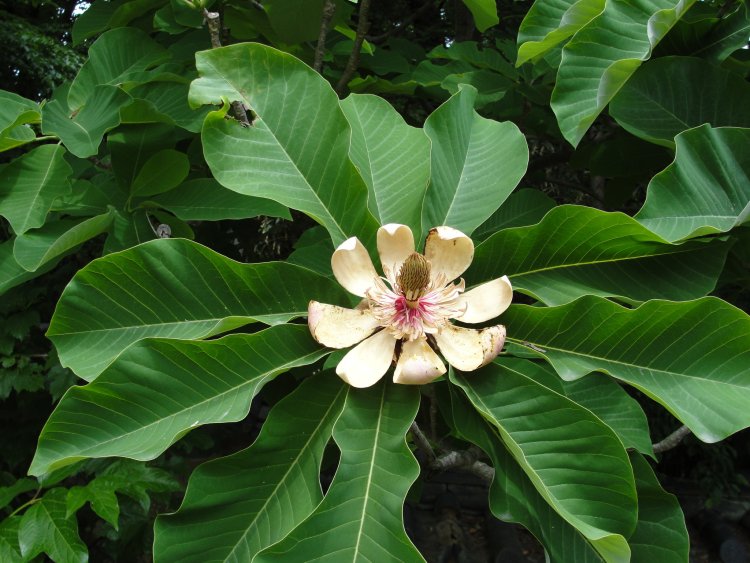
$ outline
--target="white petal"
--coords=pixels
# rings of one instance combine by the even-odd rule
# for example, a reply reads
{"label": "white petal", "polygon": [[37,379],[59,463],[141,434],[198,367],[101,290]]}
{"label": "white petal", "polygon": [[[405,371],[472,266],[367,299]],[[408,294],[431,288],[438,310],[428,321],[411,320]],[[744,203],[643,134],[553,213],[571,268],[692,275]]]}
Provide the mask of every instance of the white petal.
{"label": "white petal", "polygon": [[331,261],[332,268],[334,275],[340,284],[350,292],[364,298],[366,290],[373,286],[373,279],[379,277],[365,248],[355,236],[343,242],[334,252]]}
{"label": "white petal", "polygon": [[441,352],[449,364],[462,371],[472,371],[492,361],[500,352],[504,344],[506,331],[504,325],[498,325],[478,330],[458,327],[451,325],[446,325],[434,336]]}
{"label": "white petal", "polygon": [[308,308],[308,324],[313,338],[319,343],[331,348],[346,348],[359,342],[374,332],[378,325],[377,321],[372,315],[369,308],[363,309],[350,309],[314,301],[310,301]]}
{"label": "white petal", "polygon": [[430,261],[432,278],[436,279],[439,274],[444,274],[446,283],[458,278],[470,265],[474,254],[474,244],[470,237],[455,229],[445,226],[441,226],[430,229],[425,245],[425,257]]}
{"label": "white petal", "polygon": [[381,263],[384,273],[389,280],[394,281],[397,273],[405,259],[415,251],[414,238],[411,230],[408,226],[399,224],[388,224],[379,228],[377,234],[377,245]]}
{"label": "white petal", "polygon": [[428,344],[426,338],[422,338],[412,341],[405,341],[394,372],[393,381],[400,384],[424,384],[429,383],[446,372],[445,366],[439,357]]}
{"label": "white petal", "polygon": [[381,379],[388,369],[392,361],[396,340],[387,330],[381,330],[360,343],[346,354],[337,367],[336,372],[344,381],[355,387],[363,388],[371,386]]}
{"label": "white petal", "polygon": [[504,276],[483,284],[459,296],[458,306],[467,306],[464,314],[457,317],[461,322],[472,323],[479,323],[496,317],[505,311],[509,306],[512,300],[513,292],[511,284],[507,276]]}

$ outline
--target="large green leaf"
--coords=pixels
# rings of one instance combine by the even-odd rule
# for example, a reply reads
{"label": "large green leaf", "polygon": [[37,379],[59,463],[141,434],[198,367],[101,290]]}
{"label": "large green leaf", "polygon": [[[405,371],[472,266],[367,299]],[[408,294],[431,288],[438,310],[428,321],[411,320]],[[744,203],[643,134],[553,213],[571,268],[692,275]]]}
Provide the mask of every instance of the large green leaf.
{"label": "large green leaf", "polygon": [[539,222],[556,205],[554,200],[539,190],[524,188],[511,194],[498,210],[475,230],[472,238],[482,240],[500,230],[515,227],[531,225]]}
{"label": "large green leaf", "polygon": [[555,368],[565,380],[574,380],[594,371],[607,373],[634,386],[662,404],[704,441],[715,442],[750,425],[750,316],[721,300],[711,297],[688,302],[650,301],[635,309],[628,309],[605,299],[589,296],[563,306],[548,308],[515,305],[503,314],[502,319],[508,330],[507,342],[532,344]]}
{"label": "large green leaf", "polygon": [[202,338],[228,331],[255,321],[276,324],[306,314],[308,302],[312,299],[335,303],[346,303],[347,296],[336,283],[307,269],[284,263],[239,264],[196,243],[180,239],[160,239],[95,260],[77,273],[60,297],[47,334],[57,348],[62,365],[72,368],[81,378],[92,380],[121,352],[131,344],[145,337]]}
{"label": "large green leaf", "polygon": [[153,154],[144,164],[133,181],[131,188],[131,195],[141,197],[150,196],[166,192],[178,186],[188,175],[190,163],[185,153],[171,149],[164,149]]}
{"label": "large green leaf", "polygon": [[468,283],[474,284],[508,274],[514,287],[551,305],[566,303],[583,295],[613,296],[629,302],[638,302],[658,298],[689,300],[705,295],[714,289],[731,244],[720,241],[673,245],[656,235],[625,214],[604,212],[588,207],[567,205],[554,208],[536,225],[503,230],[491,236],[476,248],[474,261],[465,276]]}
{"label": "large green leaf", "polygon": [[606,4],[602,13],[577,32],[564,48],[551,103],[564,137],[575,147],[599,114],[640,65],[649,58],[654,47],[695,0],[615,0]]}
{"label": "large green leaf", "polygon": [[98,86],[105,85],[126,87],[148,81],[155,75],[153,68],[171,58],[171,54],[153,40],[144,32],[134,27],[120,27],[109,31],[101,35],[88,50],[89,57],[80,70],[72,84],[68,93],[68,104],[73,111],[83,106]]}
{"label": "large green leaf", "polygon": [[291,368],[309,364],[329,353],[313,341],[306,326],[280,325],[257,333],[232,335],[209,341],[192,341],[165,339],[149,339],[131,346],[93,382],[83,387],[74,387],[67,392],[45,425],[29,473],[39,475],[86,458],[117,456],[141,460],[153,459],[188,431],[202,424],[239,421],[247,415],[252,399],[267,381]]}
{"label": "large green leaf", "polygon": [[419,405],[419,391],[415,387],[395,385],[382,379],[378,385],[365,389],[350,389],[344,408],[334,427],[333,436],[341,451],[340,463],[326,496],[311,515],[278,543],[262,552],[253,560],[257,563],[276,561],[424,561],[406,535],[403,525],[403,504],[406,494],[419,473],[419,467],[405,440],[405,434],[413,421]]}
{"label": "large green leaf", "polygon": [[20,549],[18,541],[18,529],[21,517],[17,516],[12,516],[0,521],[0,560],[9,563],[15,563],[23,561],[20,553]]}
{"label": "large green leaf", "polygon": [[134,98],[145,100],[152,105],[154,109],[182,128],[194,133],[200,132],[203,121],[210,108],[201,108],[195,109],[190,107],[187,100],[189,84],[178,82],[151,82],[137,87],[129,92]]}
{"label": "large green leaf", "polygon": [[30,272],[21,266],[15,259],[13,255],[13,250],[15,239],[12,239],[0,244],[0,296],[10,289],[42,274],[53,266],[54,262],[49,264],[38,271],[34,272]]}
{"label": "large green leaf", "polygon": [[580,532],[560,516],[536,489],[530,479],[506,449],[499,437],[486,419],[482,418],[461,392],[451,385],[449,393],[442,390],[439,395],[442,413],[457,436],[478,446],[488,455],[495,472],[489,493],[490,508],[494,516],[505,521],[520,523],[528,529],[544,546],[551,563],[601,563],[602,558]]}
{"label": "large green leaf", "polygon": [[16,233],[21,234],[28,230],[42,226],[55,200],[68,194],[71,189],[70,178],[74,171],[64,159],[65,149],[59,145],[47,144],[36,148],[13,161],[0,171],[0,214],[7,219]]}
{"label": "large green leaf", "polygon": [[87,39],[107,29],[125,26],[135,18],[142,15],[155,7],[169,0],[111,0],[106,2],[90,3],[84,12],[75,18],[72,32],[74,45],[78,45]]}
{"label": "large green leaf", "polygon": [[56,259],[85,242],[106,231],[113,221],[114,213],[110,212],[84,220],[61,220],[48,223],[42,228],[33,230],[19,236],[15,239],[13,251],[15,260],[25,269],[32,272],[44,265]]}
{"label": "large green leaf", "polygon": [[175,514],[159,517],[156,522],[154,556],[155,561],[238,562],[251,561],[258,552],[280,540],[309,515],[323,498],[319,478],[320,463],[334,424],[341,411],[347,388],[332,372],[325,372],[308,379],[272,409],[257,439],[252,446],[236,454],[201,465],[191,476],[183,503]]}
{"label": "large green leaf", "polygon": [[59,99],[53,100],[46,104],[42,110],[42,129],[45,134],[57,136],[71,153],[81,158],[85,158],[97,154],[103,137],[106,132],[120,124],[120,108],[131,101],[131,97],[117,86],[101,85],[93,88],[83,107],[73,111],[66,107],[64,101]]}
{"label": "large green leaf", "polygon": [[639,504],[639,517],[636,529],[629,540],[634,562],[659,561],[663,563],[683,563],[689,559],[689,540],[684,517],[679,502],[675,496],[666,492],[661,486],[648,462],[638,453],[630,453],[630,459],[634,470]]}
{"label": "large green leaf", "polygon": [[628,561],[630,553],[626,540],[635,528],[637,516],[637,506],[633,474],[625,449],[616,434],[592,413],[527,376],[526,372],[541,369],[528,360],[509,358],[501,364],[493,364],[466,376],[453,373],[450,380],[462,388],[477,410],[493,425],[511,454],[532,482],[537,490],[558,513],[588,539],[608,562]]}
{"label": "large green leaf", "polygon": [[352,130],[350,157],[359,170],[368,188],[369,195],[368,207],[380,224],[399,223],[409,225],[414,232],[421,233],[421,212],[424,196],[430,177],[430,142],[422,130],[407,125],[404,120],[386,100],[377,96],[352,94],[340,103]]}
{"label": "large green leaf", "polygon": [[722,68],[708,64],[705,60],[691,57],[666,57],[650,61],[642,66],[612,101],[609,112],[625,129],[642,138],[661,145],[674,147],[674,137],[685,130],[707,123],[715,127],[724,126],[750,127],[750,106],[743,101],[750,98],[750,84],[741,77]]}
{"label": "large green leaf", "polygon": [[213,179],[209,178],[188,180],[175,189],[148,199],[166,209],[182,220],[189,221],[211,221],[229,219],[244,219],[261,215],[291,219],[288,208],[272,200],[244,195],[225,188]]}
{"label": "large green leaf", "polygon": [[675,241],[687,238],[727,231],[748,221],[750,217],[750,153],[747,149],[750,144],[750,129],[732,128],[711,128],[708,124],[679,134],[676,138],[677,151],[675,161],[650,181],[645,204],[635,217],[638,221],[652,231],[668,240]]}
{"label": "large green leaf", "polygon": [[16,147],[31,141],[36,137],[35,133],[27,124],[40,122],[40,109],[38,104],[11,92],[0,90],[0,152]]}
{"label": "large green leaf", "polygon": [[461,0],[471,12],[474,19],[475,25],[480,32],[485,32],[489,27],[499,24],[499,19],[497,11],[497,6],[495,0]]}
{"label": "large green leaf", "polygon": [[224,112],[212,112],[207,116],[202,133],[205,157],[216,179],[226,187],[244,194],[269,198],[310,215],[327,228],[336,244],[355,234],[366,243],[373,239],[378,224],[366,208],[367,188],[348,156],[351,132],[331,85],[316,72],[290,55],[260,44],[239,44],[196,53],[196,64],[201,77],[191,84],[190,101],[194,104],[216,104],[225,99],[242,101],[256,116],[252,127],[244,127],[238,121],[225,119]]}
{"label": "large green leaf", "polygon": [[66,490],[61,487],[49,490],[40,501],[35,503],[25,512],[19,525],[18,536],[21,551],[24,561],[28,561],[43,553],[47,554],[55,563],[85,563],[89,560],[86,545],[79,538],[76,517],[67,517],[66,506]]}
{"label": "large green leaf", "polygon": [[601,13],[604,8],[605,0],[536,0],[524,17],[518,32],[518,54],[516,67],[530,60],[539,58],[570,37],[594,18]]}
{"label": "large green leaf", "polygon": [[528,163],[528,149],[524,136],[512,122],[497,122],[480,116],[472,109],[477,92],[473,87],[467,85],[430,115],[425,123],[424,130],[432,141],[431,162],[431,181],[425,197],[422,222],[424,231],[439,225],[449,225],[468,234],[490,217],[511,193],[524,174]]}

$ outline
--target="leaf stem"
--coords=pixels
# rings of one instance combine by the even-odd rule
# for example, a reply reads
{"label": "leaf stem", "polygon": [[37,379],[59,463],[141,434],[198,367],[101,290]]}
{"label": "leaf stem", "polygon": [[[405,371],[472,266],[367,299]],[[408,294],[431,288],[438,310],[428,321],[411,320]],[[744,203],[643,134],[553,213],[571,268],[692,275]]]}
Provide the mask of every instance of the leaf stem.
{"label": "leaf stem", "polygon": [[687,435],[691,434],[691,430],[687,426],[683,425],[659,442],[653,444],[653,449],[654,453],[661,453],[672,449],[678,445]]}

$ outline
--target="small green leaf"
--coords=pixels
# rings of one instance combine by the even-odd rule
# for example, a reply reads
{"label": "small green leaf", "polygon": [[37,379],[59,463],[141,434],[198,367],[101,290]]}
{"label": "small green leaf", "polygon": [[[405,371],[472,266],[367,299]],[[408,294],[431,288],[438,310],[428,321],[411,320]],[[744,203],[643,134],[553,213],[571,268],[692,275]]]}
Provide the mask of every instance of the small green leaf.
{"label": "small green leaf", "polygon": [[19,479],[9,486],[0,487],[0,509],[6,507],[14,498],[23,493],[31,491],[38,488],[39,484],[35,479],[25,478]]}
{"label": "small green leaf", "polygon": [[430,115],[425,123],[425,131],[432,142],[431,161],[431,181],[425,197],[422,222],[424,231],[435,226],[448,225],[470,234],[481,224],[489,218],[511,193],[525,172],[528,162],[528,150],[524,136],[512,122],[501,123],[481,117],[474,111],[473,106],[477,91],[472,86],[464,85],[459,91]]}
{"label": "small green leaf", "polygon": [[556,204],[554,200],[541,191],[536,189],[523,188],[512,193],[497,211],[474,231],[473,239],[482,240],[503,229],[532,225],[538,223]]}
{"label": "small green leaf", "polygon": [[40,122],[40,109],[37,103],[22,97],[14,93],[0,90],[0,152],[22,145],[36,138],[34,130],[27,125]]}
{"label": "small green leaf", "polygon": [[747,377],[750,360],[750,316],[718,298],[709,297],[686,302],[650,301],[635,309],[629,309],[602,298],[589,296],[559,307],[535,307],[515,304],[503,314],[502,321],[508,328],[507,342],[531,345],[552,364],[561,377],[572,381],[594,371],[607,373],[637,388],[666,407],[703,441],[716,442],[750,425],[750,384]]}
{"label": "small green leaf", "polygon": [[76,248],[83,243],[106,231],[113,222],[113,211],[84,220],[60,220],[49,223],[43,227],[18,236],[15,240],[13,252],[16,260],[22,267],[29,271],[34,272],[42,266]]}
{"label": "small green leaf", "polygon": [[682,133],[676,137],[677,150],[675,161],[650,181],[645,203],[635,218],[647,228],[668,240],[673,241],[726,231],[745,223],[750,219],[750,153],[747,149],[750,144],[750,129],[732,128],[711,128],[708,124]]}
{"label": "small green leaf", "polygon": [[335,282],[301,267],[283,263],[239,264],[196,243],[180,239],[160,239],[96,260],[79,270],[58,301],[47,335],[56,345],[62,364],[84,379],[92,380],[119,354],[131,344],[147,337],[160,337],[191,339],[208,337],[255,322],[278,324],[306,314],[309,300],[313,298],[332,303],[347,303],[347,295]]}
{"label": "small green leaf", "polygon": [[158,517],[155,529],[154,560],[159,561],[207,562],[251,561],[258,552],[282,539],[311,513],[323,498],[319,478],[320,464],[334,424],[341,411],[348,389],[332,372],[325,372],[306,380],[272,409],[257,439],[252,446],[236,454],[201,465],[191,476],[183,503],[175,514]]}
{"label": "small green leaf", "polygon": [[82,459],[117,456],[140,460],[153,459],[190,430],[204,424],[220,422],[236,422],[246,416],[253,398],[266,382],[289,369],[313,363],[328,353],[313,340],[306,326],[282,325],[252,334],[238,334],[211,341],[192,341],[165,339],[148,339],[131,346],[93,382],[83,387],[73,387],[65,395],[44,426],[29,474],[40,475]]}
{"label": "small green leaf", "polygon": [[16,261],[13,255],[13,250],[15,239],[12,239],[0,244],[0,295],[12,288],[38,276],[52,268],[56,262],[51,262],[35,272],[29,272]]}
{"label": "small green leaf", "polygon": [[139,171],[131,187],[132,196],[143,197],[150,196],[166,192],[178,186],[188,175],[190,164],[186,154],[172,149],[164,149],[154,154],[147,160]]}
{"label": "small green leaf", "polygon": [[70,152],[81,159],[97,154],[103,137],[105,133],[120,124],[120,108],[131,101],[131,97],[121,89],[114,86],[103,85],[94,87],[90,95],[83,106],[73,112],[59,99],[53,100],[46,104],[42,110],[42,131],[48,135],[56,135]]}
{"label": "small green leaf", "polygon": [[489,28],[498,24],[499,20],[497,12],[497,8],[495,0],[463,0],[463,2],[473,15],[475,25],[480,32],[484,32]]}
{"label": "small green leaf", "polygon": [[66,514],[66,490],[62,488],[56,488],[48,491],[40,501],[35,503],[25,512],[19,525],[18,536],[21,553],[26,562],[45,552],[55,563],[84,563],[88,561],[88,555],[87,548],[78,536],[78,526],[75,517],[68,518]]}
{"label": "small green leaf", "polygon": [[9,563],[19,563],[25,560],[20,555],[20,548],[18,540],[18,530],[21,519],[19,515],[0,520],[0,560]]}
{"label": "small green leaf", "polygon": [[424,561],[405,533],[403,521],[403,505],[406,494],[418,475],[419,465],[405,442],[405,435],[414,419],[419,405],[419,391],[415,387],[396,385],[382,379],[377,385],[366,389],[350,389],[342,412],[333,429],[333,437],[341,451],[340,463],[326,496],[311,515],[279,542],[262,552],[253,560],[257,563],[268,563],[272,561],[307,561],[322,560],[335,553],[337,559],[348,561]]}
{"label": "small green leaf", "polygon": [[0,171],[0,212],[10,223],[16,234],[24,234],[27,230],[43,226],[48,213],[56,200],[68,194],[71,190],[70,178],[73,173],[72,167],[64,160],[65,150],[61,145],[46,144],[36,148],[13,161]]}

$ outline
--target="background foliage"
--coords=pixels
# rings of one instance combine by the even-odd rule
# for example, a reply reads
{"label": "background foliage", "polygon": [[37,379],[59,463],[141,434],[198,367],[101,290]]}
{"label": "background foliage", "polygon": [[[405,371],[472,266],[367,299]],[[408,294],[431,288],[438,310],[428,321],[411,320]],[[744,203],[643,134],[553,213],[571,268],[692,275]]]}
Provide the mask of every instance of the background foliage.
{"label": "background foliage", "polygon": [[[741,431],[750,425],[750,234],[749,6],[742,1],[502,0],[297,1],[101,0],[0,2],[0,29],[5,40],[0,79],[0,561],[111,561],[257,561],[318,559],[433,560],[439,546],[418,542],[401,506],[416,507],[422,487],[447,466],[477,474],[490,483],[487,508],[496,518],[525,526],[553,561],[688,561],[688,535],[681,506],[663,488],[700,486],[703,506],[738,498],[749,454]],[[472,374],[454,372],[423,390],[382,383],[363,391],[348,388],[331,372],[340,356],[318,346],[300,321],[311,299],[352,306],[351,298],[333,281],[329,259],[335,245],[356,234],[372,252],[378,224],[402,222],[420,234],[445,223],[472,235],[477,246],[467,285],[509,275],[517,302],[499,320],[509,328],[506,349],[497,361]],[[695,435],[671,452],[651,445],[682,425]]]}

